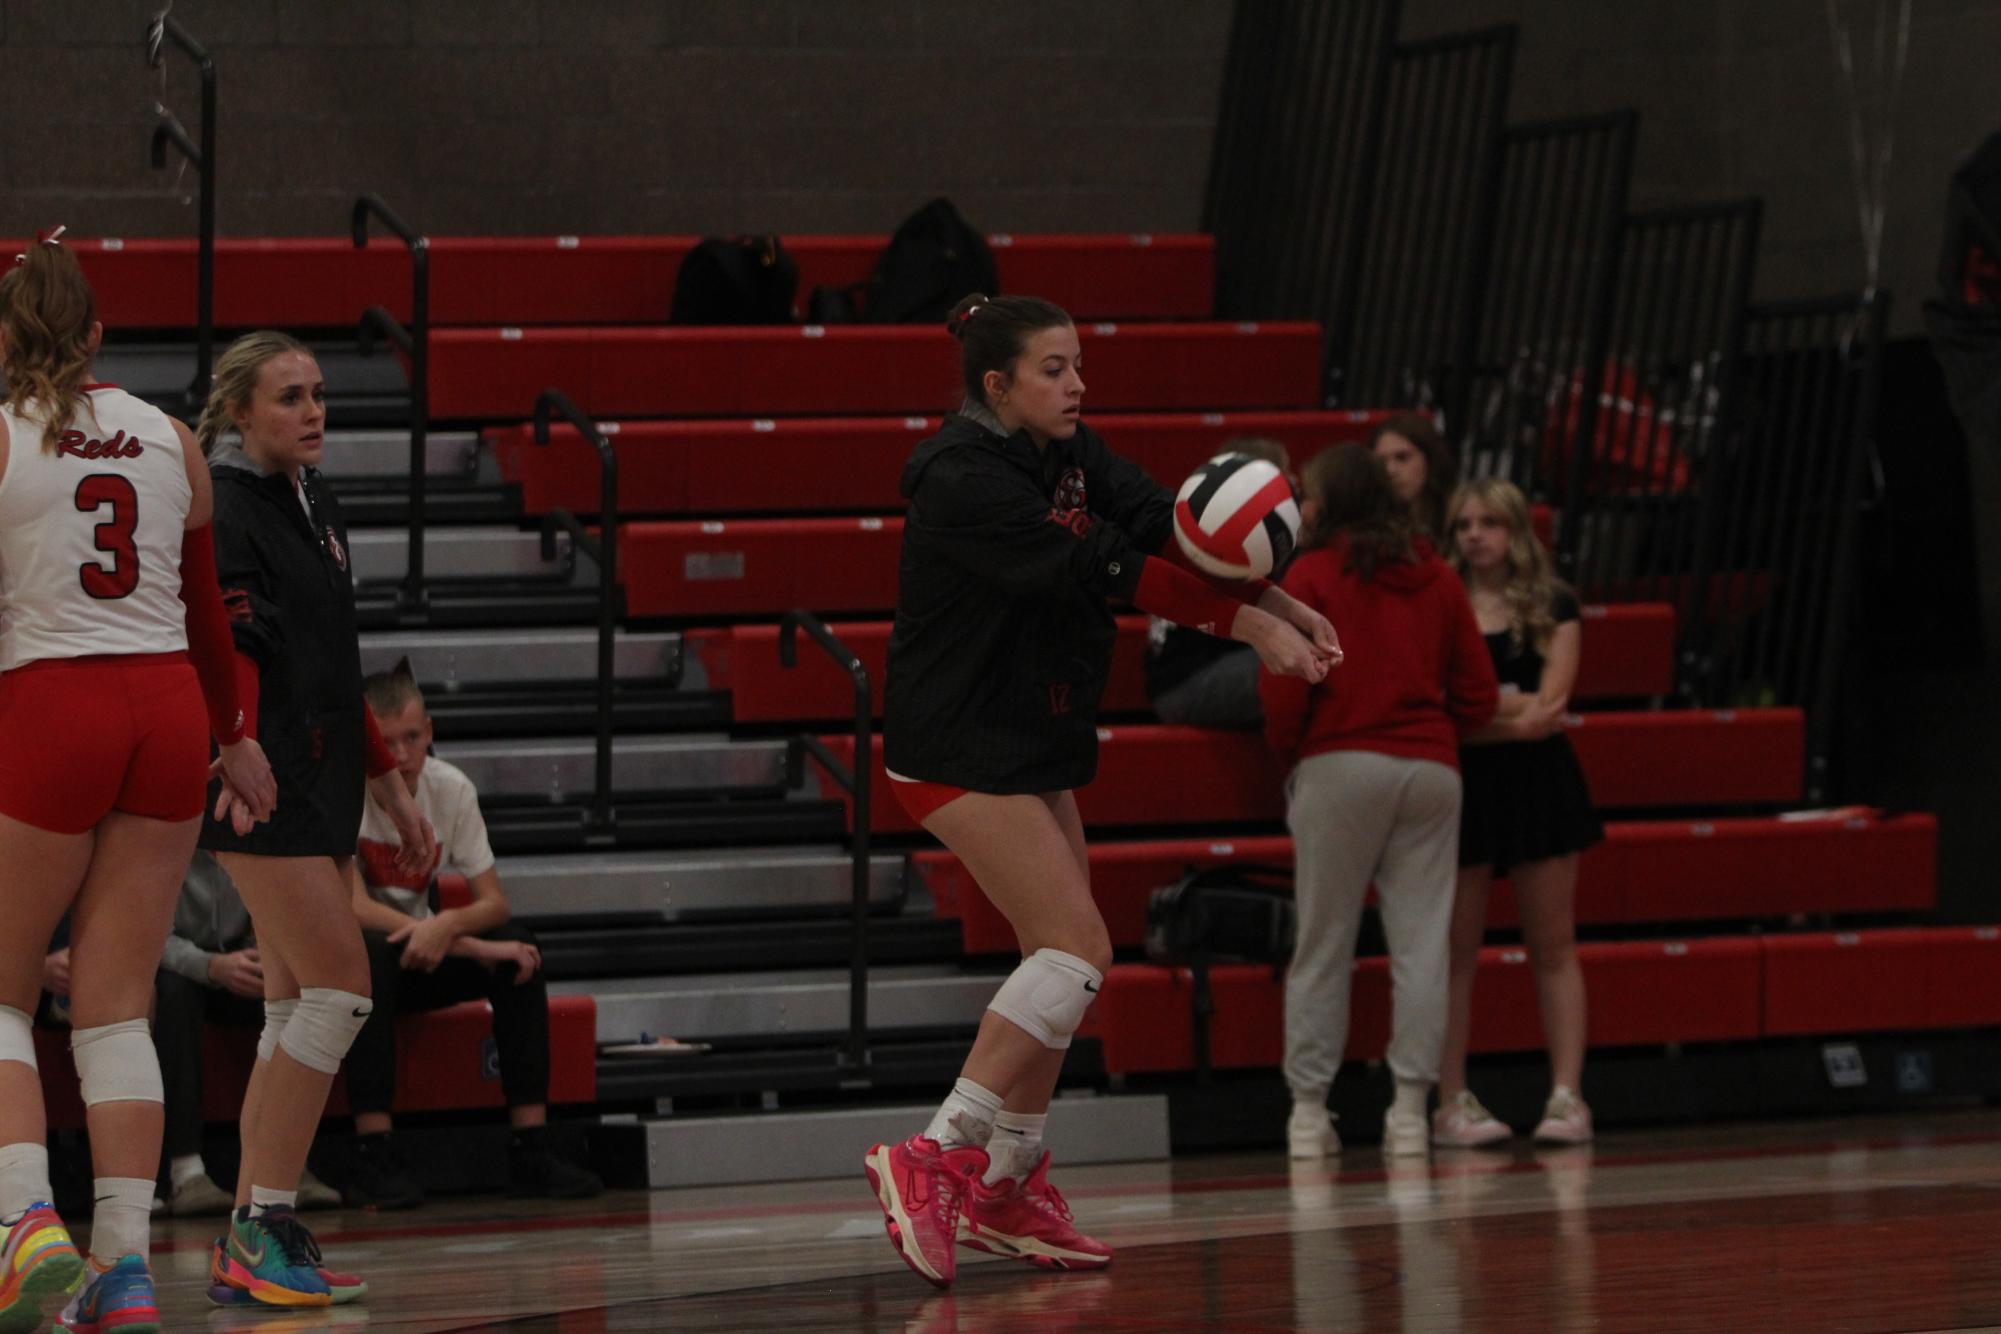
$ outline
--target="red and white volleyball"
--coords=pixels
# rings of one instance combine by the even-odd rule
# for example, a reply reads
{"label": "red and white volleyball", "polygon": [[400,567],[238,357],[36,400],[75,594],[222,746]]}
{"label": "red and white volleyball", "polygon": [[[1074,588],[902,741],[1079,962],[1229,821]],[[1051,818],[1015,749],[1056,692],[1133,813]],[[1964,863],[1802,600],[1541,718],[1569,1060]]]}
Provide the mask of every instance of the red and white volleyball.
{"label": "red and white volleyball", "polygon": [[1181,486],[1175,505],[1174,535],[1195,567],[1219,578],[1242,580],[1266,577],[1289,558],[1297,539],[1300,515],[1290,486],[1280,469],[1270,462],[1242,453],[1224,453],[1205,462]]}

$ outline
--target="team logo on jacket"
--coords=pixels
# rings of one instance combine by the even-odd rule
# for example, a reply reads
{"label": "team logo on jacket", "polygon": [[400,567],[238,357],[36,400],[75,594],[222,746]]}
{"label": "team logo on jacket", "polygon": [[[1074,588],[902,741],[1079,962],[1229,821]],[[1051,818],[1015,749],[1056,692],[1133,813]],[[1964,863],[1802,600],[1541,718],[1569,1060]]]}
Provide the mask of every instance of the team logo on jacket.
{"label": "team logo on jacket", "polygon": [[1085,475],[1081,468],[1072,467],[1064,472],[1057,483],[1053,497],[1054,507],[1059,510],[1082,510],[1087,508],[1087,497]]}
{"label": "team logo on jacket", "polygon": [[332,529],[328,527],[325,531],[325,545],[330,555],[338,567],[344,571],[348,568],[348,557],[338,537]]}

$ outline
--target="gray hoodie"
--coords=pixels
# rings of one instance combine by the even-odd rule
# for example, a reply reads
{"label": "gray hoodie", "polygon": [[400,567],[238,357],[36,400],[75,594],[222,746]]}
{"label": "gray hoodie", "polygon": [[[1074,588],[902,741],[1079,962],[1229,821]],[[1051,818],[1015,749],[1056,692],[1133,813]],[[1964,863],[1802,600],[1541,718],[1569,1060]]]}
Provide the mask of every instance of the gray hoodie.
{"label": "gray hoodie", "polygon": [[176,907],[172,930],[164,949],[162,966],[203,985],[214,985],[208,971],[211,957],[249,947],[253,942],[249,915],[227,874],[208,851],[195,852]]}

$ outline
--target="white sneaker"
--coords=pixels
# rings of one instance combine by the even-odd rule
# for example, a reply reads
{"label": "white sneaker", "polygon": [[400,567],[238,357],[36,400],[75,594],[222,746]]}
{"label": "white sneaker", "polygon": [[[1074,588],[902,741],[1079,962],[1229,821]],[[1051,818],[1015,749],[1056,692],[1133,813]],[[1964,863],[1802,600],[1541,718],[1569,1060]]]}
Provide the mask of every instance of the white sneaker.
{"label": "white sneaker", "polygon": [[1289,1159],[1302,1161],[1323,1159],[1340,1153],[1341,1144],[1334,1125],[1335,1116],[1322,1105],[1294,1104],[1288,1123]]}
{"label": "white sneaker", "polygon": [[234,1206],[233,1196],[219,1187],[204,1170],[176,1185],[166,1203],[166,1209],[173,1217],[191,1217],[228,1214]]}
{"label": "white sneaker", "polygon": [[297,1209],[341,1208],[342,1200],[340,1193],[320,1180],[309,1170],[302,1169],[298,1185]]}
{"label": "white sneaker", "polygon": [[1593,1137],[1592,1117],[1588,1106],[1569,1088],[1559,1085],[1554,1088],[1547,1102],[1543,1117],[1533,1132],[1535,1142],[1550,1144],[1587,1144]]}
{"label": "white sneaker", "polygon": [[1426,1118],[1420,1114],[1399,1112],[1392,1108],[1385,1113],[1382,1146],[1382,1151],[1386,1157],[1406,1157],[1427,1155],[1430,1135]]}
{"label": "white sneaker", "polygon": [[1439,1147],[1483,1147],[1505,1142],[1513,1133],[1508,1126],[1498,1121],[1470,1091],[1462,1089],[1455,1098],[1439,1107],[1432,1117],[1431,1142]]}

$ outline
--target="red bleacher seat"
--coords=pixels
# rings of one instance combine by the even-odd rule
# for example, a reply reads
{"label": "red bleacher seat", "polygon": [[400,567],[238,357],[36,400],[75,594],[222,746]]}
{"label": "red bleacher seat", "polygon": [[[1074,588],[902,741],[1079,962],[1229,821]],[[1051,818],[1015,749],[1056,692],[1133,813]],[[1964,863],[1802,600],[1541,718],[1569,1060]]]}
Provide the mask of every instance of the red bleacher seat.
{"label": "red bleacher seat", "polygon": [[[680,262],[700,238],[688,236],[431,237],[431,313],[435,322],[459,324],[665,323]],[[1081,319],[1182,319],[1208,316],[1213,290],[1213,240],[1206,235],[1038,234],[993,238],[1001,291],[1041,294]],[[409,318],[410,275],[408,253],[395,239],[378,237],[363,251],[341,236],[273,239],[225,238],[216,242],[215,320],[222,327],[347,325],[368,305],[382,304],[400,319]],[[191,240],[79,240],[71,242],[98,297],[100,315],[112,327],[191,327],[195,321],[196,246]],[[888,239],[885,235],[783,237],[786,250],[799,262],[801,301],[814,285],[845,286],[865,279]]]}
{"label": "red bleacher seat", "polygon": [[1804,777],[1804,718],[1797,708],[1705,711],[1609,712],[1580,714],[1568,733],[1586,774],[1594,803],[1607,808],[1747,802],[1792,802],[1800,799]]}
{"label": "red bleacher seat", "polygon": [[[602,422],[620,462],[620,510],[627,515],[753,511],[896,510],[904,504],[898,488],[903,465],[915,443],[939,428],[939,416]],[[1387,412],[1331,411],[1253,412],[1219,413],[1091,413],[1090,422],[1113,447],[1148,470],[1164,486],[1178,483],[1230,438],[1246,434],[1279,439],[1300,462],[1326,445],[1365,438]],[[524,509],[535,514],[559,507],[581,514],[595,514],[599,499],[595,457],[574,429],[559,424],[546,447],[535,446],[528,425],[491,430],[486,437],[505,479],[521,485]]]}
{"label": "red bleacher seat", "polygon": [[[1589,1042],[1598,1047],[1754,1038],[1759,1035],[1761,956],[1759,940],[1726,938],[1670,942],[1585,943],[1578,950],[1590,997]],[[1191,980],[1185,969],[1119,964],[1108,971],[1095,1009],[1095,1028],[1108,1072],[1129,1074],[1187,1070],[1193,1068]],[[1283,983],[1281,971],[1267,966],[1229,965],[1212,969],[1211,1059],[1218,1069],[1272,1067],[1283,1055]],[[1534,1050],[1544,1045],[1531,965],[1520,947],[1492,947],[1481,951],[1469,1048],[1475,1052]],[[1387,959],[1376,957],[1356,961],[1346,1053],[1351,1059],[1380,1059],[1385,1053],[1390,1029],[1391,1005]]]}
{"label": "red bleacher seat", "polygon": [[[1606,841],[1581,856],[1575,920],[1587,926],[1769,918],[1811,913],[1918,912],[1935,905],[1936,821],[1929,815],[1853,816],[1837,820],[1722,819],[1714,821],[1610,822]],[[1189,869],[1233,862],[1291,867],[1293,848],[1286,836],[1098,842],[1090,847],[1092,891],[1115,947],[1137,947],[1144,939],[1146,905],[1152,890],[1175,881]],[[1017,950],[1013,930],[952,853],[929,849],[914,855],[914,867],[932,893],[939,915],[960,919],[964,949],[972,955]],[[1520,925],[1511,885],[1503,879],[1489,895],[1488,925],[1501,929]]]}
{"label": "red bleacher seat", "polygon": [[[785,669],[777,661],[777,627],[764,624],[714,632],[690,632],[694,647],[703,657],[709,688],[731,690],[736,721],[838,720],[852,711],[852,687],[848,677],[824,655],[803,656],[797,668]],[[1672,615],[1665,606],[1637,605],[1587,609],[1585,651],[1574,697],[1579,700],[1659,693],[1634,686],[1664,684],[1672,662],[1661,655],[1662,627],[1672,634]],[[1149,712],[1143,670],[1147,618],[1138,614],[1118,617],[1119,634],[1102,708],[1108,714]],[[830,627],[868,668],[879,714],[890,621],[834,622]]]}
{"label": "red bleacher seat", "polygon": [[[491,1034],[491,1008],[482,1000],[398,1018],[397,1112],[413,1112],[502,1107],[499,1078],[486,1076],[481,1069],[484,1042]],[[596,1098],[596,1008],[590,996],[550,996],[550,1102],[562,1104],[588,1104]],[[255,1057],[257,1029],[209,1025],[204,1046],[204,1118],[213,1122],[235,1122]],[[37,1030],[37,1048],[51,1127],[81,1125],[84,1115],[68,1050],[68,1030]],[[326,1109],[330,1116],[346,1113],[344,1080],[337,1079]]]}
{"label": "red bleacher seat", "polygon": [[[1797,710],[1771,709],[1719,714],[1707,711],[1595,713],[1571,734],[1592,739],[1577,749],[1596,802],[1604,808],[1797,801],[1801,780],[1801,716]],[[1077,794],[1084,820],[1091,825],[1167,825],[1279,820],[1283,816],[1282,777],[1258,734],[1177,727],[1139,725],[1101,728],[1098,779]],[[875,742],[875,790],[885,798],[873,803],[875,830],[906,833],[916,828],[888,791],[879,736]],[[845,761],[854,747],[851,736],[824,738]]]}
{"label": "red bleacher seat", "polygon": [[2001,1026],[2001,927],[1979,926],[1930,929],[1928,936],[1931,962],[1927,977],[1926,1028]]}
{"label": "red bleacher seat", "polygon": [[677,522],[639,521],[620,526],[619,561],[628,615],[685,617],[775,614],[805,606],[823,615],[879,610],[885,607],[884,580],[889,582],[892,603],[902,517]]}
{"label": "red bleacher seat", "polygon": [[1808,933],[1767,939],[1764,1031],[1771,1035],[1802,1035],[1921,1028],[1930,1022],[1934,938],[1929,930]]}
{"label": "red bleacher seat", "polygon": [[[751,328],[442,328],[434,331],[431,347],[431,407],[435,418],[521,420],[530,416],[538,391],[558,386],[592,416],[763,416],[926,411],[951,398],[958,371],[953,341],[937,328],[915,325]],[[1096,409],[1153,410],[1317,407],[1320,400],[1320,330],[1308,322],[1087,324],[1082,329],[1090,401]]]}

